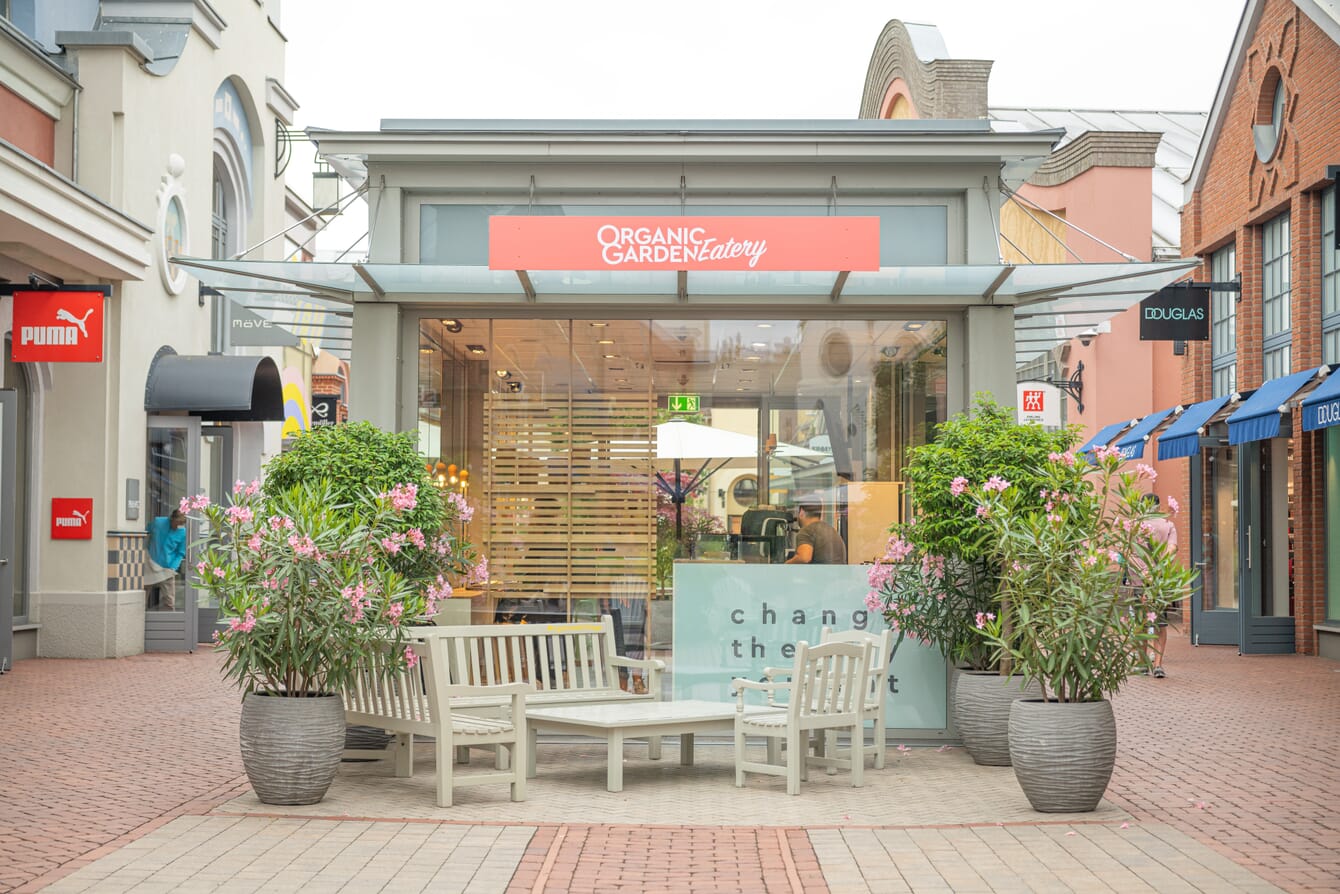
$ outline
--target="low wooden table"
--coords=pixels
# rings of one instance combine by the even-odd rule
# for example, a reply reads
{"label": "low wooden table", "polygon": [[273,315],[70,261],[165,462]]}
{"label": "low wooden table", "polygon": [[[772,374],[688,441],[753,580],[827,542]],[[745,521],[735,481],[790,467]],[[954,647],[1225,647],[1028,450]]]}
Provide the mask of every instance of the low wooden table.
{"label": "low wooden table", "polygon": [[[712,733],[733,734],[737,708],[735,701],[727,703],[687,700],[669,702],[653,701],[614,704],[527,708],[526,715],[530,741],[528,776],[536,776],[535,757],[536,736],[539,730],[585,736],[604,737],[607,742],[607,791],[618,792],[623,790],[623,746],[626,738],[647,739],[651,759],[660,759],[659,737],[679,734],[681,742],[681,766],[693,765],[694,735]],[[763,706],[745,706],[744,713],[749,714],[774,712],[780,709]]]}

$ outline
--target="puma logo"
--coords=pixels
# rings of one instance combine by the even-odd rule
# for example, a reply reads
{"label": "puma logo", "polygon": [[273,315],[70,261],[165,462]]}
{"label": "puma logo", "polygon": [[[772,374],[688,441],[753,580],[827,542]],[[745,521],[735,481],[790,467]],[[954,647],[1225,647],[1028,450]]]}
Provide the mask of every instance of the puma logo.
{"label": "puma logo", "polygon": [[82,318],[76,318],[73,313],[63,308],[59,308],[56,313],[56,320],[63,322],[67,322],[77,326],[86,339],[88,335],[85,324],[88,318],[94,311],[93,307],[87,310]]}
{"label": "puma logo", "polygon": [[91,512],[88,511],[82,512],[76,510],[72,510],[72,514],[80,519],[81,524],[88,524]]}
{"label": "puma logo", "polygon": [[71,509],[69,511],[70,515],[55,518],[55,526],[59,528],[82,528],[90,524],[90,520],[91,510],[82,511]]}

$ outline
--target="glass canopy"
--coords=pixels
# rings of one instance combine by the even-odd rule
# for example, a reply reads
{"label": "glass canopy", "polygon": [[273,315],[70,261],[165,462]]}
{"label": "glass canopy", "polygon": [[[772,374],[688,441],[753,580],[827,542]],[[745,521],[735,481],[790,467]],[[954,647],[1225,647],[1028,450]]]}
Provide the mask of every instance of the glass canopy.
{"label": "glass canopy", "polygon": [[1004,304],[1016,308],[1016,362],[1023,364],[1129,307],[1198,266],[1198,261],[1031,265],[965,265],[885,267],[876,272],[743,272],[739,273],[600,271],[496,271],[482,266],[217,260],[183,257],[173,261],[191,270],[203,283],[216,288],[276,293],[286,291],[347,304],[359,300],[386,300],[416,303],[467,304],[473,302],[592,304],[607,307],[614,298],[626,303],[719,303],[728,298],[789,298],[786,307],[795,308],[798,302],[826,307],[865,306],[894,299],[904,304]]}

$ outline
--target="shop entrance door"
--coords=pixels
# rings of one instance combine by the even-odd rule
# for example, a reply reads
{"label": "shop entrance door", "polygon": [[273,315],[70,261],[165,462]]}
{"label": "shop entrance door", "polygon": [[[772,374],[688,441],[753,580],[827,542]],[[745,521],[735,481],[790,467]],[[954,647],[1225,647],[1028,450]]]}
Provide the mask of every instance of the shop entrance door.
{"label": "shop entrance door", "polygon": [[13,646],[12,635],[14,602],[14,536],[16,495],[17,415],[18,408],[17,393],[12,390],[0,391],[0,672],[9,671],[13,661]]}
{"label": "shop entrance door", "polygon": [[[171,512],[179,506],[182,498],[199,492],[199,464],[200,422],[198,418],[181,416],[149,416],[147,442],[146,497],[145,501],[149,555],[163,557],[165,552],[155,550],[154,535],[170,527]],[[195,589],[190,584],[191,559],[189,552],[177,567],[155,572],[153,564],[146,563],[145,651],[193,651],[198,641],[198,621]],[[187,524],[187,542],[194,540],[200,533],[193,524]]]}
{"label": "shop entrance door", "polygon": [[1239,645],[1239,583],[1244,561],[1240,561],[1239,538],[1239,448],[1216,442],[1203,442],[1199,463],[1194,463],[1191,479],[1192,561],[1199,572],[1196,589],[1192,594],[1192,642],[1199,645]]}
{"label": "shop entrance door", "polygon": [[1270,439],[1242,445],[1239,459],[1241,535],[1241,610],[1239,614],[1239,651],[1243,654],[1290,654],[1294,652],[1294,625],[1292,605],[1292,552],[1288,486],[1288,439]]}
{"label": "shop entrance door", "polygon": [[[234,429],[225,425],[205,425],[201,427],[200,444],[200,468],[201,490],[214,504],[231,505],[232,484],[235,479],[234,467]],[[216,602],[208,593],[200,592],[197,596],[197,641],[210,644],[218,623],[218,607]]]}

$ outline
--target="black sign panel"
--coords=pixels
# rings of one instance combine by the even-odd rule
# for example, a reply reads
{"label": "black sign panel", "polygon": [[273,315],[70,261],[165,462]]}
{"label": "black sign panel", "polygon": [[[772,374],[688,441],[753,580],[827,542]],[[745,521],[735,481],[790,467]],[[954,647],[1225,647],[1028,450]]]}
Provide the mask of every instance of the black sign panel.
{"label": "black sign panel", "polygon": [[339,395],[313,395],[311,407],[311,424],[313,428],[317,427],[334,425],[338,423]]}
{"label": "black sign panel", "polygon": [[1173,285],[1164,288],[1142,301],[1140,305],[1140,340],[1178,341],[1208,340],[1210,331],[1210,289],[1200,286]]}

